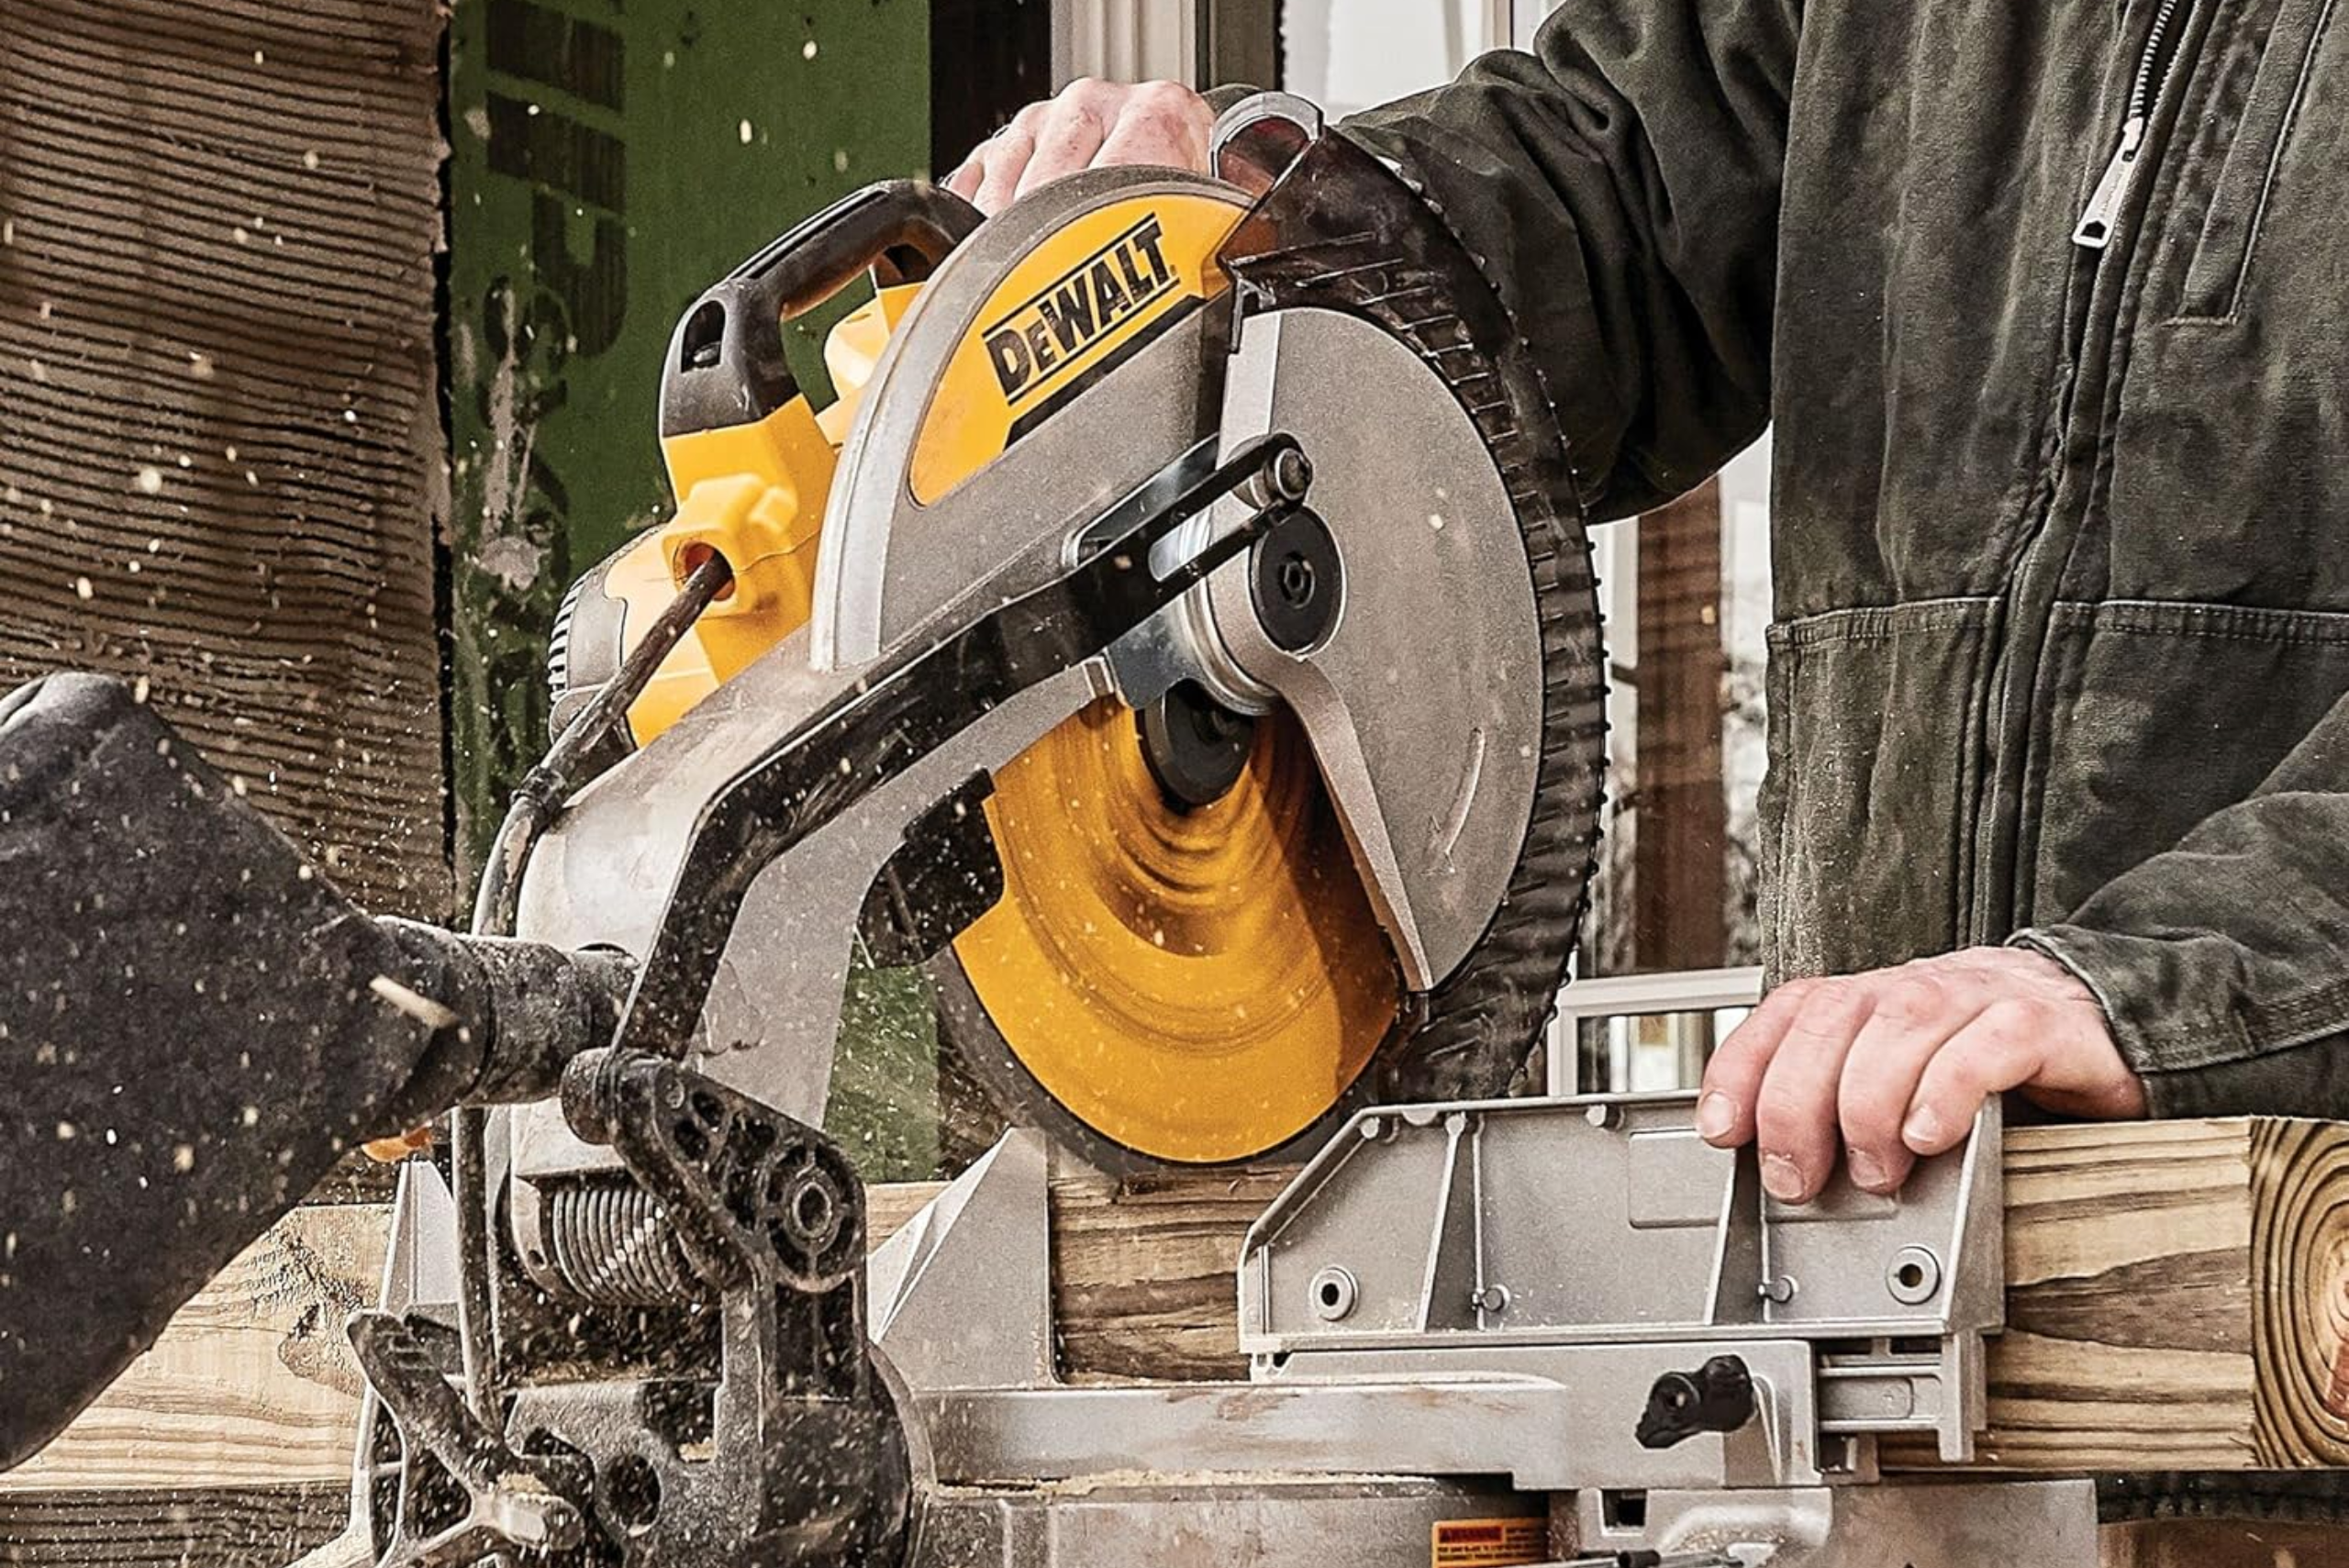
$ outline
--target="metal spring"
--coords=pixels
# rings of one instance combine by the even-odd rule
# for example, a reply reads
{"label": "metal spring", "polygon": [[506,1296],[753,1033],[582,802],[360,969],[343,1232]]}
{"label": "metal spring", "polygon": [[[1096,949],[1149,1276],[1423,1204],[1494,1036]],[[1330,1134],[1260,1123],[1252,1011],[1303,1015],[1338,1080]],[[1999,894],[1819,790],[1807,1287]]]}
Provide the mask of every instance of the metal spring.
{"label": "metal spring", "polygon": [[654,1196],[630,1180],[587,1182],[557,1189],[551,1195],[546,1228],[558,1273],[570,1288],[589,1301],[609,1306],[657,1306],[699,1299],[707,1294],[685,1260]]}

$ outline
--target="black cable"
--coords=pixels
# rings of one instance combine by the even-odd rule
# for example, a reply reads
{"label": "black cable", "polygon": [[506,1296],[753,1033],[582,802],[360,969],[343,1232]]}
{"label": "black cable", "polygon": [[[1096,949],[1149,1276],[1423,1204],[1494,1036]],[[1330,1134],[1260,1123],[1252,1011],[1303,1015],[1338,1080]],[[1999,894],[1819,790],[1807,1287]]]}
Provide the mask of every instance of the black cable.
{"label": "black cable", "polygon": [[[621,721],[662,665],[706,610],[733,581],[732,568],[724,556],[713,553],[696,566],[615,673],[565,728],[518,786],[495,839],[476,897],[471,930],[474,936],[511,937],[518,919],[522,875],[535,846],[573,789],[582,760]],[[488,1330],[491,1313],[489,1284],[494,1260],[485,1165],[486,1110],[480,1106],[460,1106],[451,1119],[451,1177],[460,1250],[459,1337],[468,1399],[476,1415],[495,1427],[499,1423],[496,1372]]]}
{"label": "black cable", "polygon": [[577,715],[519,784],[496,835],[475,901],[472,929],[474,935],[510,936],[517,917],[521,873],[536,843],[574,786],[579,763],[622,719],[669,655],[709,606],[733,581],[732,568],[723,556],[713,553],[690,573],[676,596],[661,613],[613,676]]}

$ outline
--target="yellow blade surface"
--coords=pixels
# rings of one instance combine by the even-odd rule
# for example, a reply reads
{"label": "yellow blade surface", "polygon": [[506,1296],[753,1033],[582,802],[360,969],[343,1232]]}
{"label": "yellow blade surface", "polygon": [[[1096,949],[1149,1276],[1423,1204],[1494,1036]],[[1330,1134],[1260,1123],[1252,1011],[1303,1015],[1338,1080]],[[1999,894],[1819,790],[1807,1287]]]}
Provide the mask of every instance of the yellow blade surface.
{"label": "yellow blade surface", "polygon": [[954,956],[1008,1050],[1056,1102],[1101,1136],[1144,1155],[1184,1163],[1240,1160],[1277,1147],[1327,1113],[1361,1073],[1396,1019],[1401,984],[1299,728],[1284,714],[1261,720],[1245,773],[1226,796],[1186,813],[1166,804],[1146,762],[1133,710],[1105,698],[1060,726],[999,774],[986,809],[1005,871],[1006,896],[954,941]]}

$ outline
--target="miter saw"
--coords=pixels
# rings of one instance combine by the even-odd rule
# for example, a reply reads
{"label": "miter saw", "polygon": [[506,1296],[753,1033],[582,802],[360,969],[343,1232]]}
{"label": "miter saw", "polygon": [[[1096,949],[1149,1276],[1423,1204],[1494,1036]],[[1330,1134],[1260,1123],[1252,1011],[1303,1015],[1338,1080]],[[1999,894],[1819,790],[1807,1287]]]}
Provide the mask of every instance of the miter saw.
{"label": "miter saw", "polygon": [[[517,799],[466,939],[324,908],[303,929],[352,933],[333,1038],[362,1030],[401,1071],[340,1125],[353,1137],[458,1103],[446,1166],[406,1164],[385,1300],[351,1328],[369,1387],[344,1561],[386,1564],[1168,1564],[1199,1562],[1851,1564],[2093,1562],[2093,1504],[2080,1485],[1920,1487],[1878,1481],[1876,1442],[1906,1434],[1962,1461],[1983,1420],[1981,1338],[1999,1325],[1996,1117],[1891,1200],[1840,1186],[1802,1210],[1768,1204],[1745,1162],[1697,1140],[1684,1098],[1509,1099],[1573,951],[1595,855],[1602,765],[1603,657],[1571,454],[1498,293],[1422,195],[1295,100],[1265,95],[1224,117],[1211,178],[1163,170],[1097,170],[1046,187],[990,221],[927,185],[874,186],[787,234],[685,313],[665,368],[661,428],[678,510],[573,590],[553,652],[560,740]],[[1115,1173],[1307,1158],[1239,1261],[1245,1384],[1069,1386],[1054,1364],[1044,1184],[1049,1147]],[[931,978],[949,1045],[1016,1129],[866,1265],[863,1189],[820,1127],[852,947]],[[835,400],[817,407],[786,366],[782,327],[870,273],[878,291],[828,339]],[[89,691],[116,763],[58,762],[110,804],[149,719]],[[340,1135],[303,1144],[251,1223],[264,1224]],[[166,740],[160,752],[206,812],[239,809]],[[254,850],[288,910],[332,895]]]}

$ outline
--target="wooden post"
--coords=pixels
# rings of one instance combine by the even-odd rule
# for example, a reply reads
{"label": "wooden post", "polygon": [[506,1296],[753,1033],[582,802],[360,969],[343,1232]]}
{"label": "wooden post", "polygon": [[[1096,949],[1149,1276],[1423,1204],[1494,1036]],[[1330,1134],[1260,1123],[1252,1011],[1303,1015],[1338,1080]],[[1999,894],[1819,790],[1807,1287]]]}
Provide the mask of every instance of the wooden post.
{"label": "wooden post", "polygon": [[1633,957],[1642,970],[1706,969],[1725,962],[1726,805],[1722,767],[1722,680],[1728,667],[1720,623],[1722,550],[1720,483],[1711,480],[1639,521],[1636,801],[1633,821]]}

